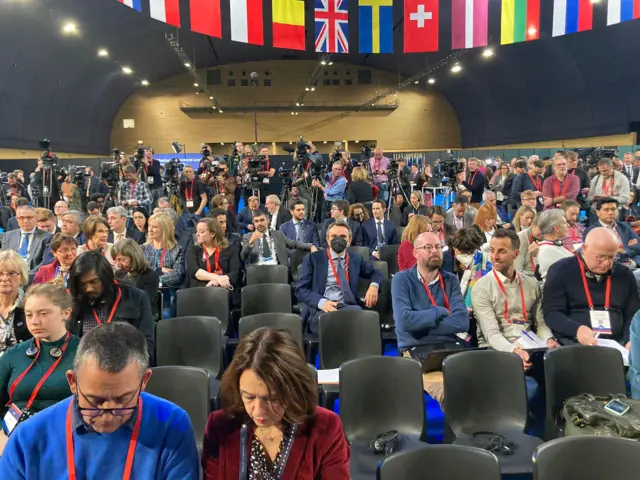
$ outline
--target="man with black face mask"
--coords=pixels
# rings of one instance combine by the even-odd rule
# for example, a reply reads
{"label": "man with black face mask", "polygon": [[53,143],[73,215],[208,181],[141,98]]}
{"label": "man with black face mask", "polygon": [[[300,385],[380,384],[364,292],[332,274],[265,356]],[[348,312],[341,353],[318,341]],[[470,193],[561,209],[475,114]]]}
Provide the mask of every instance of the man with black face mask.
{"label": "man with black face mask", "polygon": [[[368,262],[355,252],[347,252],[347,248],[351,242],[351,230],[345,222],[335,222],[328,226],[326,240],[330,248],[325,251],[319,251],[306,256],[301,266],[299,277],[295,287],[295,295],[301,305],[301,311],[303,319],[312,333],[317,334],[318,318],[324,312],[336,311],[340,309],[359,310],[364,306],[370,308],[377,303],[379,286],[383,280],[383,275]],[[371,280],[370,285],[364,297],[364,303],[356,297],[359,290],[358,286],[361,278]]]}
{"label": "man with black face mask", "polygon": [[71,295],[76,301],[70,320],[69,329],[76,337],[81,337],[90,330],[103,323],[122,322],[128,323],[135,327],[145,335],[150,353],[155,351],[155,343],[154,339],[155,325],[148,297],[144,292],[139,289],[115,283],[113,268],[101,253],[89,251],[79,256],[71,267],[68,280],[68,285]]}

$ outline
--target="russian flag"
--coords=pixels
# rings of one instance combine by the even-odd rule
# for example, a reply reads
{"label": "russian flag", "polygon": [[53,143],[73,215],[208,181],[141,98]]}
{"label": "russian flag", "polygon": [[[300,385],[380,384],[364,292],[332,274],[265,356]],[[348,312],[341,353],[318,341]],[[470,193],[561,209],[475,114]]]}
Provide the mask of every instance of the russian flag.
{"label": "russian flag", "polygon": [[554,5],[552,34],[554,37],[577,32],[580,32],[592,29],[593,23],[593,3],[589,0],[555,0]]}
{"label": "russian flag", "polygon": [[608,0],[608,5],[607,24],[610,25],[617,24],[626,21],[640,18],[640,0]]}
{"label": "russian flag", "polygon": [[150,16],[155,19],[174,26],[176,27],[180,27],[180,19],[179,0],[149,0],[150,8]]}
{"label": "russian flag", "polygon": [[140,12],[142,11],[141,0],[117,0],[121,3],[127,6]]}

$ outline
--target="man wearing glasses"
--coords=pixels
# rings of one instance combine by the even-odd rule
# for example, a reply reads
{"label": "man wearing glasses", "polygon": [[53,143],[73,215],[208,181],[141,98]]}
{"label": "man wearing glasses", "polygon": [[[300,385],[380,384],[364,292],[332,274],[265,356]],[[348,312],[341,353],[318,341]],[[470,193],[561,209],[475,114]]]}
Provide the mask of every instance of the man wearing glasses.
{"label": "man wearing glasses", "polygon": [[66,374],[73,396],[39,413],[16,429],[11,436],[0,460],[0,479],[59,478],[98,479],[117,478],[141,480],[161,478],[166,479],[198,479],[198,457],[193,428],[185,411],[167,401],[143,392],[151,375],[147,346],[144,336],[132,326],[122,323],[109,323],[95,328],[83,337],[78,347],[73,369]]}
{"label": "man wearing glasses", "polygon": [[36,213],[34,208],[28,205],[24,205],[16,208],[16,219],[20,229],[10,231],[5,234],[2,245],[3,250],[7,249],[17,251],[27,264],[35,276],[35,269],[42,263],[45,251],[49,245],[52,237],[51,233],[41,230],[36,227]]}
{"label": "man wearing glasses", "polygon": [[562,345],[579,343],[585,345],[596,345],[599,337],[614,340],[629,349],[629,329],[633,316],[640,308],[640,299],[636,282],[632,270],[616,261],[620,241],[611,231],[604,227],[596,227],[587,234],[580,254],[557,261],[549,269],[543,291],[543,310],[545,322]]}

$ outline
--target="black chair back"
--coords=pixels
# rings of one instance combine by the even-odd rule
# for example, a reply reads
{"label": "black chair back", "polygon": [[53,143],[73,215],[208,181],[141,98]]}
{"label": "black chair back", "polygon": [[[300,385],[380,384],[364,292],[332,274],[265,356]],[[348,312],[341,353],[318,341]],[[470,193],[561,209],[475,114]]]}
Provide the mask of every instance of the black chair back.
{"label": "black chair back", "polygon": [[614,349],[606,347],[574,345],[551,350],[545,355],[544,364],[546,383],[546,399],[547,407],[545,433],[545,439],[550,440],[558,436],[556,425],[558,414],[565,400],[573,396],[588,393],[598,396],[604,396],[612,394],[621,394],[626,395],[626,382],[623,362],[620,353]]}
{"label": "black chair back", "polygon": [[379,259],[386,262],[388,266],[388,272],[390,276],[394,275],[399,271],[398,262],[398,255],[399,245],[382,245],[379,250]]}
{"label": "black chair back", "polygon": [[455,436],[468,435],[481,431],[495,431],[501,429],[524,431],[526,425],[528,412],[524,371],[521,358],[515,354],[488,350],[461,352],[447,357],[443,362],[444,385],[444,408],[450,426]]}
{"label": "black chair back", "polygon": [[162,366],[152,368],[152,374],[146,387],[145,391],[169,401],[184,409],[190,418],[194,431],[197,445],[201,446],[210,409],[210,382],[208,373],[203,369],[184,366]]}
{"label": "black chair back", "polygon": [[261,313],[247,316],[240,318],[239,323],[238,335],[239,339],[261,327],[270,327],[289,331],[294,339],[302,346],[303,344],[302,320],[300,316],[292,313]]}
{"label": "black chair back", "polygon": [[320,364],[322,369],[331,369],[338,368],[343,362],[368,356],[382,354],[382,344],[379,319],[377,312],[362,310],[339,310],[334,312],[327,312],[320,315],[318,324],[319,336],[319,342]]}
{"label": "black chair back", "polygon": [[[367,279],[360,278],[358,284],[358,288],[357,297],[361,299],[365,297],[367,289],[369,288],[371,281]],[[370,261],[369,263],[375,268],[380,271],[384,279],[388,279],[388,268],[386,262],[378,261]]]}
{"label": "black chair back", "polygon": [[534,480],[637,480],[640,472],[640,443],[633,440],[609,437],[589,436],[572,436],[558,439],[542,444],[534,454]]}
{"label": "black chair back", "polygon": [[297,249],[292,249],[290,256],[290,272],[292,277],[294,281],[298,281],[299,272],[298,270],[304,259],[310,252],[305,250]]}
{"label": "black chair back", "polygon": [[218,378],[223,369],[222,328],[220,321],[215,317],[189,316],[163,320],[156,325],[156,362],[158,366],[187,366],[205,369],[214,378]]}
{"label": "black chair back", "polygon": [[379,480],[464,480],[468,479],[479,480],[500,480],[499,462],[495,455],[483,449],[465,446],[449,445],[429,445],[413,450],[401,451],[385,459],[379,470]]}
{"label": "black chair back", "polygon": [[229,291],[221,287],[191,287],[177,290],[177,312],[176,316],[180,317],[193,316],[207,316],[217,318],[221,324],[223,333],[227,332],[229,323]]}
{"label": "black chair back", "polygon": [[242,289],[241,300],[241,315],[244,316],[262,313],[292,313],[291,287],[287,284],[260,284],[258,285],[250,285],[246,286]]}
{"label": "black chair back", "polygon": [[364,260],[367,261],[370,259],[370,252],[368,247],[364,246],[356,246],[352,245],[348,247],[347,251],[350,252],[354,252],[358,254],[363,257]]}
{"label": "black chair back", "polygon": [[347,438],[351,441],[368,441],[383,433],[394,430],[415,440],[422,439],[425,431],[424,397],[421,368],[419,363],[411,359],[379,355],[347,361],[340,368],[340,415]]}
{"label": "black chair back", "polygon": [[289,273],[287,267],[283,265],[251,265],[247,267],[246,274],[246,285],[255,285],[268,283],[275,284],[288,284],[289,280]]}

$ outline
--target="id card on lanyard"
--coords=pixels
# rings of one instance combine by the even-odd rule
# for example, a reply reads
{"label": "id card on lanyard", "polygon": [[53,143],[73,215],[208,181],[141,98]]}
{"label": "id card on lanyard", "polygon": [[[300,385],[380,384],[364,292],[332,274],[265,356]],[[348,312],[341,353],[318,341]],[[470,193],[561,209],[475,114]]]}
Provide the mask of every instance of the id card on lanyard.
{"label": "id card on lanyard", "polygon": [[583,285],[590,310],[590,321],[592,330],[596,333],[608,335],[612,334],[609,309],[610,307],[611,285],[611,275],[607,276],[605,291],[605,301],[604,310],[595,310],[585,272],[581,259],[576,256],[580,268]]}
{"label": "id card on lanyard", "polygon": [[187,193],[188,189],[187,188],[185,184],[185,189],[186,207],[188,208],[192,208],[194,207],[193,194],[195,179],[191,182],[190,194]]}

